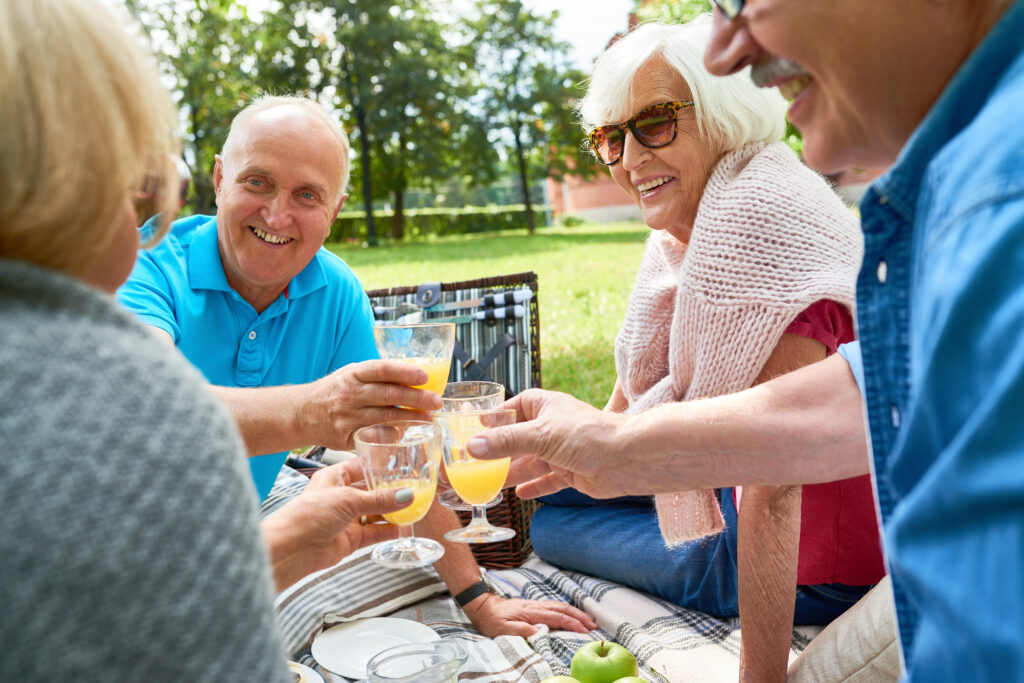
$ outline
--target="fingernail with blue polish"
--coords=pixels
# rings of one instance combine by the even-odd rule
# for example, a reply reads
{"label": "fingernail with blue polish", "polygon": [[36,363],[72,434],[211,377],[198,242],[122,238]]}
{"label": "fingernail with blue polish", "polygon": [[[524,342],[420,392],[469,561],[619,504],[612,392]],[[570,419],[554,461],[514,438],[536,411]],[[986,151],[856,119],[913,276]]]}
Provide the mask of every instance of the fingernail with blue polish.
{"label": "fingernail with blue polish", "polygon": [[411,501],[414,497],[414,493],[412,489],[408,488],[404,488],[395,493],[395,501],[398,503],[405,503]]}

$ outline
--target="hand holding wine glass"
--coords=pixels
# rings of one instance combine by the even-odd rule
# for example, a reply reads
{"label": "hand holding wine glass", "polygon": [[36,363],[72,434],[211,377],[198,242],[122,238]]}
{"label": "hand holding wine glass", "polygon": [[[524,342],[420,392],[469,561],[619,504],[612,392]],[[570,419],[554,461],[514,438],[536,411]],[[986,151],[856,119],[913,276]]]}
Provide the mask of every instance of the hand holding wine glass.
{"label": "hand holding wine glass", "polygon": [[355,433],[356,452],[361,459],[367,486],[372,490],[406,488],[413,490],[414,498],[412,504],[396,512],[384,514],[385,520],[400,527],[398,540],[379,545],[372,552],[371,559],[379,565],[394,568],[426,567],[444,555],[443,546],[434,540],[414,537],[413,524],[425,516],[434,498],[441,455],[441,441],[439,428],[432,423],[419,421],[397,421],[362,428]]}

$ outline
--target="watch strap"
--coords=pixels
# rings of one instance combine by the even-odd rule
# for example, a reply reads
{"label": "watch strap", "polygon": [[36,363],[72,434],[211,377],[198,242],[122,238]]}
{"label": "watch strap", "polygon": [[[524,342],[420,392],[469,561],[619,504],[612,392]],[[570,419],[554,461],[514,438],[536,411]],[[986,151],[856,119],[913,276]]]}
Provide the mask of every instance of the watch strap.
{"label": "watch strap", "polygon": [[476,598],[485,593],[494,593],[494,589],[482,579],[455,595],[454,599],[461,609],[463,608]]}

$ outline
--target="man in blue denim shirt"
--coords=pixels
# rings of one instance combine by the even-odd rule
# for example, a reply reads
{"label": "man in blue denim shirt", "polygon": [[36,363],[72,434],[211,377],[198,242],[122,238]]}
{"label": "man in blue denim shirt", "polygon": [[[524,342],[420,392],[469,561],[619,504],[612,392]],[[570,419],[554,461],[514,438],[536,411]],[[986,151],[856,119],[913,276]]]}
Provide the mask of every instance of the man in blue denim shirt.
{"label": "man in blue denim shirt", "polygon": [[[1019,114],[1024,98],[1024,2],[1005,0],[906,0],[902,2],[775,0],[722,1],[705,61],[712,73],[728,74],[752,64],[751,77],[765,87],[778,87],[792,102],[789,119],[803,131],[807,163],[824,172],[894,164],[861,201],[866,254],[858,285],[859,344],[845,353],[862,383],[878,497],[908,679],[923,680],[1024,680],[1024,172],[1024,135]],[[594,413],[562,396],[536,393],[518,398],[520,413],[535,420],[526,427],[498,430],[471,445],[474,454],[534,453],[517,464],[524,494],[543,494],[567,484],[596,496],[739,484],[804,483],[855,475],[869,466],[860,444],[860,394],[844,361],[835,357],[734,396],[666,407],[631,419]]]}

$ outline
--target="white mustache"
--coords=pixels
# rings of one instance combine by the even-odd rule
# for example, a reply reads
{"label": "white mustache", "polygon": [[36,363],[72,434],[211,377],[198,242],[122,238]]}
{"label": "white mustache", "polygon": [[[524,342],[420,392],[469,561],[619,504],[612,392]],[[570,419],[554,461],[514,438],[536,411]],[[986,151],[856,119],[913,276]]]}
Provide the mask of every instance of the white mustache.
{"label": "white mustache", "polygon": [[756,64],[751,67],[751,78],[754,84],[758,87],[763,87],[776,78],[790,76],[803,75],[807,73],[806,69],[797,63],[778,57],[776,57],[767,62]]}

